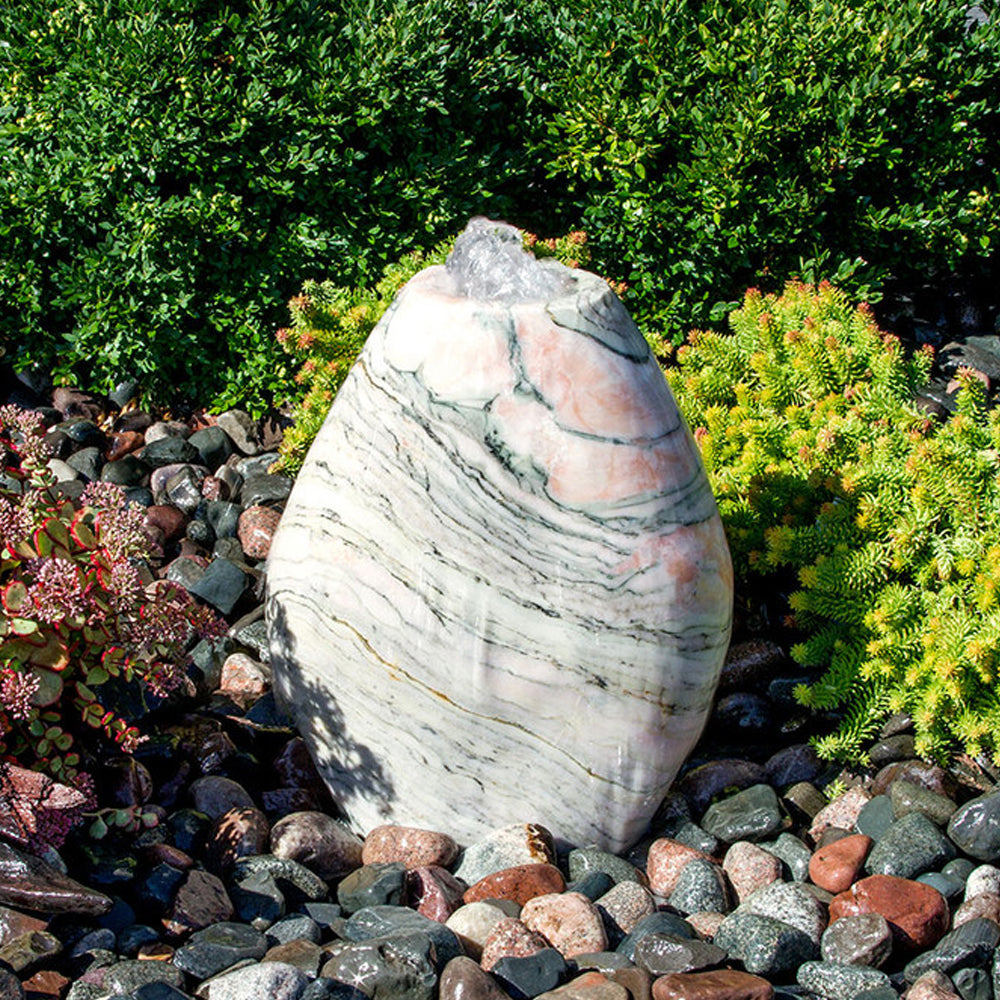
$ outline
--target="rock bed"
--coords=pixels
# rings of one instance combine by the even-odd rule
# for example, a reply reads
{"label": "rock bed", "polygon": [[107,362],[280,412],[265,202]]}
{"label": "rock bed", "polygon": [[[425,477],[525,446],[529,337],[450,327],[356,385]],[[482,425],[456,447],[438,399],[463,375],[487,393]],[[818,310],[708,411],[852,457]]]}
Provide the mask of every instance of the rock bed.
{"label": "rock bed", "polygon": [[987,1000],[1000,992],[1000,963],[993,965],[1000,927],[1000,800],[992,779],[969,762],[948,770],[916,760],[905,720],[894,720],[870,753],[871,771],[839,774],[821,765],[804,740],[817,721],[796,709],[790,691],[799,679],[773,642],[737,643],[728,658],[709,732],[640,845],[626,858],[554,841],[549,832],[530,823],[503,828],[461,849],[447,833],[383,826],[361,841],[339,815],[298,738],[281,717],[270,694],[262,611],[255,587],[290,481],[268,472],[280,434],[234,411],[211,423],[157,421],[142,413],[107,413],[107,402],[63,389],[46,409],[64,492],[81,491],[88,477],[118,481],[145,507],[158,552],[151,570],[181,582],[229,618],[230,636],[192,650],[191,686],[199,693],[143,721],[151,737],[136,753],[98,768],[100,805],[143,805],[161,821],[153,829],[94,840],[79,826],[60,851],[34,856],[6,821],[0,859],[0,997],[162,1000],[187,997],[415,1000],[563,996],[570,1000],[805,997]]}

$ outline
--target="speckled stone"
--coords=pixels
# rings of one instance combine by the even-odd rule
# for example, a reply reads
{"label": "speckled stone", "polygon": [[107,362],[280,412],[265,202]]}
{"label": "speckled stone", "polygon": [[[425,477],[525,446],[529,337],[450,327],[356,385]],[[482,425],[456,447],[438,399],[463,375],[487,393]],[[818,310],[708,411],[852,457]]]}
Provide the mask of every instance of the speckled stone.
{"label": "speckled stone", "polygon": [[571,850],[568,857],[568,872],[571,881],[578,881],[591,871],[606,872],[615,883],[628,882],[644,882],[644,877],[638,869],[620,857],[594,847],[585,847]]}
{"label": "speckled stone", "polygon": [[219,690],[231,698],[242,707],[249,707],[270,688],[270,678],[263,665],[245,653],[237,652],[228,655],[223,663],[219,683]]}
{"label": "speckled stone", "polygon": [[658,838],[649,848],[646,865],[647,876],[651,890],[664,898],[668,898],[676,886],[682,872],[686,865],[697,859],[708,861],[713,860],[710,856],[671,838]]}
{"label": "speckled stone", "polygon": [[771,837],[781,831],[785,822],[774,788],[765,784],[757,784],[710,806],[701,820],[701,824],[707,832],[727,843],[733,843],[740,840],[757,841]]}
{"label": "speckled stone", "polygon": [[280,512],[270,507],[255,505],[246,508],[240,515],[238,524],[237,535],[245,555],[251,559],[265,559],[270,551],[271,543],[281,518]]}
{"label": "speckled stone", "polygon": [[685,919],[694,930],[697,936],[704,940],[713,940],[722,921],[726,918],[726,914],[714,912],[703,912],[688,915]]}
{"label": "speckled stone", "polygon": [[945,826],[957,807],[956,802],[949,797],[931,792],[916,783],[904,780],[896,780],[890,788],[889,794],[897,820],[913,812],[919,812],[939,826]]}
{"label": "speckled stone", "polygon": [[201,986],[199,993],[208,1000],[247,1000],[251,997],[267,998],[267,1000],[299,1000],[309,982],[308,977],[300,970],[293,966],[277,962],[270,962],[245,967],[224,974]]}
{"label": "speckled stone", "polygon": [[741,902],[761,888],[782,879],[782,863],[780,859],[768,851],[748,841],[737,841],[726,851],[722,867],[736,894],[737,900]]}
{"label": "speckled stone", "polygon": [[746,912],[735,912],[721,922],[714,937],[714,943],[732,957],[742,962],[747,972],[768,977],[775,977],[795,970],[803,962],[816,958],[819,953],[817,943],[796,927],[779,919]]}
{"label": "speckled stone", "polygon": [[996,866],[984,864],[976,867],[968,873],[964,886],[965,900],[971,899],[975,896],[987,893],[994,895],[1000,894],[1000,870]]}
{"label": "speckled stone", "polygon": [[821,942],[821,955],[824,961],[854,965],[862,965],[877,968],[884,964],[892,951],[892,931],[884,917],[876,913],[863,913],[857,915],[844,917],[833,922],[824,932]]}
{"label": "speckled stone", "polygon": [[556,857],[551,833],[545,828],[536,824],[512,824],[499,828],[470,844],[465,848],[454,875],[471,886],[491,873],[527,864],[554,864]]}
{"label": "speckled stone", "polygon": [[828,921],[825,907],[807,887],[800,883],[774,883],[759,891],[739,906],[736,912],[757,914],[780,920],[797,928],[805,934],[818,946]]}
{"label": "speckled stone", "polygon": [[919,812],[912,812],[895,821],[872,848],[864,865],[869,874],[887,875],[908,879],[940,867],[957,856],[955,846],[927,816]]}
{"label": "speckled stone", "polygon": [[594,903],[580,893],[562,892],[537,896],[524,903],[520,918],[523,924],[543,937],[567,959],[579,953],[604,951],[608,942],[601,915]]}
{"label": "speckled stone", "polygon": [[565,881],[559,869],[550,864],[526,864],[495,872],[486,876],[470,886],[464,895],[464,902],[468,903],[487,899],[510,899],[523,906],[534,897],[551,893],[561,893],[565,888]]}
{"label": "speckled stone", "polygon": [[728,889],[723,871],[717,864],[701,859],[695,859],[683,869],[669,898],[669,905],[682,914],[708,911],[727,912],[731,907]]}
{"label": "speckled stone", "polygon": [[382,825],[371,830],[365,838],[361,856],[363,864],[401,862],[409,869],[433,866],[448,868],[453,864],[459,852],[458,844],[449,834],[397,825]]}
{"label": "speckled stone", "polygon": [[848,790],[817,813],[809,829],[809,836],[816,842],[827,827],[836,827],[847,830],[853,829],[862,809],[872,796],[859,786]]}
{"label": "speckled stone", "polygon": [[550,946],[544,937],[528,928],[521,920],[505,917],[493,925],[483,945],[480,963],[483,969],[489,971],[500,958],[505,956],[522,957],[533,954]]}
{"label": "speckled stone", "polygon": [[808,877],[808,870],[812,852],[802,840],[790,833],[783,833],[774,841],[768,841],[762,842],[757,846],[777,857],[785,866],[782,870],[784,878],[786,870],[791,880],[799,882],[805,881]]}
{"label": "speckled stone", "polygon": [[406,869],[401,863],[384,863],[364,866],[353,871],[340,882],[337,889],[337,899],[345,913],[350,914],[368,907],[380,905],[397,905],[402,902],[404,893]]}
{"label": "speckled stone", "polygon": [[603,916],[609,931],[609,937],[614,939],[614,945],[634,929],[640,920],[655,912],[655,905],[651,892],[637,882],[624,881],[618,883],[596,900],[596,906]]}
{"label": "speckled stone", "polygon": [[283,881],[288,883],[309,900],[317,901],[327,899],[329,891],[327,885],[321,878],[304,866],[292,859],[280,858],[273,855],[265,854],[252,857],[241,858],[235,863],[232,877],[234,881],[239,881],[252,874],[262,871],[267,872],[279,883]]}
{"label": "speckled stone", "polygon": [[184,986],[185,981],[181,970],[167,963],[159,961],[125,960],[108,967],[104,976],[104,987],[113,994],[137,991],[153,983],[165,983],[178,989]]}
{"label": "speckled stone", "polygon": [[663,976],[654,981],[652,989],[653,1000],[772,1000],[774,989],[767,980],[749,973],[732,970],[713,971],[677,974]]}
{"label": "speckled stone", "polygon": [[797,980],[800,985],[832,1000],[856,1000],[858,994],[865,990],[891,986],[889,978],[885,973],[875,969],[852,965],[844,965],[823,961],[805,962],[798,970]]}
{"label": "speckled stone", "polygon": [[275,857],[290,859],[303,865],[325,880],[340,878],[362,866],[363,849],[361,840],[343,823],[324,813],[316,811],[300,811],[286,816],[273,825],[270,838],[271,852]]}

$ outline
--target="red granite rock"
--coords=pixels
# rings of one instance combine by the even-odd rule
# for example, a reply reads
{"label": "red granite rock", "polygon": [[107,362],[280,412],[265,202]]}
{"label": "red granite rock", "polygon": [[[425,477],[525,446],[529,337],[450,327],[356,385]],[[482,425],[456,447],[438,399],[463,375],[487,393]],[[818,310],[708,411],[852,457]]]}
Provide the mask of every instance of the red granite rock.
{"label": "red granite rock", "polygon": [[458,854],[459,846],[449,834],[397,825],[382,825],[371,830],[365,839],[362,856],[364,864],[400,862],[412,869],[427,866],[437,866],[445,868],[451,866]]}
{"label": "red granite rock", "polygon": [[488,971],[503,957],[527,957],[547,948],[549,944],[542,936],[532,931],[516,918],[503,918],[495,923],[484,943],[480,963],[482,968]]}
{"label": "red granite rock", "polygon": [[565,890],[565,881],[559,869],[549,864],[527,864],[504,869],[487,876],[472,885],[464,894],[463,901],[467,903],[487,899],[510,899],[522,906],[532,898],[549,893],[559,893]]}
{"label": "red granite rock", "polygon": [[733,844],[726,853],[722,867],[736,893],[738,900],[742,902],[759,889],[774,882],[781,880],[782,868],[780,859],[754,844],[747,841],[740,841]]}
{"label": "red granite rock", "polygon": [[716,863],[716,859],[692,847],[670,838],[659,838],[650,845],[646,865],[646,870],[650,888],[660,896],[667,897],[672,893],[684,868],[692,861],[700,859]]}
{"label": "red granite rock", "polygon": [[873,875],[859,881],[848,890],[839,894],[831,901],[829,910],[831,923],[842,917],[864,913],[879,913],[887,920],[893,932],[894,941],[901,947],[913,951],[931,949],[947,931],[949,923],[949,912],[947,902],[937,890],[923,883],[884,875]]}
{"label": "red granite rock", "polygon": [[237,652],[229,655],[222,665],[219,684],[219,690],[241,706],[248,707],[269,690],[270,684],[268,675],[260,663],[244,653]]}
{"label": "red granite rock", "polygon": [[202,483],[201,491],[202,495],[206,500],[213,501],[219,500],[223,501],[230,500],[231,492],[229,485],[223,480],[215,476],[207,476]]}
{"label": "red granite rock", "polygon": [[815,815],[809,833],[814,843],[818,842],[824,831],[831,826],[846,830],[852,830],[862,809],[872,796],[859,785],[850,789],[823,808]]}
{"label": "red granite rock", "polygon": [[238,524],[238,537],[246,557],[253,559],[263,559],[267,557],[274,534],[280,521],[281,513],[273,508],[255,505],[246,509],[241,513]]}
{"label": "red granite rock", "polygon": [[732,970],[719,970],[706,972],[671,974],[656,978],[652,988],[653,1000],[771,1000],[774,994],[773,987],[766,980],[748,973]]}
{"label": "red granite rock", "polygon": [[834,894],[846,891],[857,879],[863,868],[865,860],[873,844],[872,839],[864,834],[856,834],[845,837],[818,849],[813,855],[809,864],[809,876],[813,883]]}
{"label": "red granite rock", "polygon": [[600,912],[591,900],[583,894],[575,892],[564,892],[537,896],[525,903],[520,914],[521,921],[530,929],[540,934],[567,959],[580,954],[604,951],[609,944]]}

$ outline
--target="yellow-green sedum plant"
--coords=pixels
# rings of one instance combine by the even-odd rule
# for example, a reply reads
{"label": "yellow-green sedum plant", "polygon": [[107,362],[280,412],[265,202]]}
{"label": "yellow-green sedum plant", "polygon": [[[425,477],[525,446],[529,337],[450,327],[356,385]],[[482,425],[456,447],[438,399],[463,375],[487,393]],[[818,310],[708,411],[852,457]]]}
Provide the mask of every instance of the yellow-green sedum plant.
{"label": "yellow-green sedum plant", "polygon": [[822,672],[816,681],[796,692],[805,706],[846,711],[839,731],[817,742],[824,756],[852,758],[890,712],[907,711],[913,716],[919,753],[939,757],[958,742],[973,756],[985,751],[1000,761],[1000,697],[995,683],[1000,641],[1000,413],[987,410],[984,386],[968,372],[962,375],[957,412],[944,422],[931,421],[911,400],[926,379],[932,358],[924,350],[909,357],[898,339],[879,331],[865,306],[854,308],[834,287],[791,284],[780,297],[749,291],[741,308],[730,315],[731,334],[694,332],[667,376],[702,449],[742,581],[790,569],[797,573],[798,587],[790,596],[789,622],[803,637],[791,652],[799,663]]}

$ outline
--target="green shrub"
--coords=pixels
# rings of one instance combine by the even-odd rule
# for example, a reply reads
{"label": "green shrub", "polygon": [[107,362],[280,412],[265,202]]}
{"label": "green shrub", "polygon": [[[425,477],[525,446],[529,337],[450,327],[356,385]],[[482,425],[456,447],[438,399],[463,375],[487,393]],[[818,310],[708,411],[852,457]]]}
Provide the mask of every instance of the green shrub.
{"label": "green shrub", "polygon": [[[306,390],[294,411],[294,425],[285,433],[281,446],[278,468],[292,473],[299,469],[312,442],[321,427],[335,395],[368,336],[403,285],[424,267],[445,262],[454,242],[454,236],[426,254],[416,251],[387,267],[374,289],[361,286],[340,288],[330,281],[304,283],[301,294],[289,301],[292,326],[278,330],[277,340],[295,360],[298,369],[294,380]],[[584,266],[591,260],[586,234],[575,230],[561,237],[541,240],[533,233],[524,234],[525,245],[538,257],[553,257],[572,267]]]}
{"label": "green shrub", "polygon": [[82,761],[73,735],[87,727],[105,735],[112,745],[130,752],[141,739],[139,730],[118,713],[110,692],[116,685],[141,685],[161,695],[178,682],[185,644],[195,630],[216,635],[221,623],[177,585],[164,581],[144,583],[135,562],[148,554],[149,540],[143,531],[144,513],[139,506],[126,504],[121,488],[102,482],[88,485],[79,508],[53,491],[54,478],[45,465],[49,454],[40,417],[7,405],[0,408],[0,446],[5,456],[0,483],[0,597],[4,614],[0,622],[0,761],[11,760],[63,780],[75,780]]}
{"label": "green shrub", "polygon": [[287,389],[291,374],[272,332],[281,324],[283,304],[307,276],[331,277],[344,286],[364,282],[407,249],[433,246],[473,213],[525,217],[542,210],[544,181],[524,146],[540,127],[520,89],[520,66],[537,58],[537,30],[513,5],[358,0],[326,5],[308,0],[91,0],[78,4],[16,3],[0,5],[0,243],[0,329],[18,364],[51,366],[59,376],[106,390],[121,378],[138,377],[154,395],[168,396],[177,389],[220,406],[239,401],[257,410]]}
{"label": "green shrub", "polygon": [[553,180],[565,186],[579,220],[592,238],[597,268],[628,281],[636,297],[632,307],[640,326],[679,342],[687,329],[721,316],[750,285],[778,291],[790,277],[828,278],[869,302],[888,285],[909,290],[954,276],[989,280],[1000,236],[1000,107],[1000,11],[990,4],[990,22],[968,30],[964,5],[945,0],[831,0],[821,5],[793,0],[619,1],[584,8],[566,4],[553,14],[545,81],[533,80],[535,98],[550,107],[551,126],[536,149]]}
{"label": "green shrub", "polygon": [[731,334],[694,333],[667,376],[701,447],[743,585],[760,589],[774,571],[795,570],[799,587],[790,597],[790,624],[802,634],[792,656],[823,675],[797,694],[806,706],[847,711],[840,731],[817,744],[824,755],[851,758],[891,711],[907,711],[914,717],[918,753],[940,755],[957,740],[973,755],[987,751],[1000,761],[1000,695],[996,684],[1000,638],[1000,410],[986,411],[984,386],[968,373],[963,375],[957,413],[943,423],[935,423],[910,400],[924,383],[931,360],[925,351],[908,358],[897,338],[879,332],[866,308],[853,309],[839,290],[792,284],[781,297],[751,291],[730,318]]}

